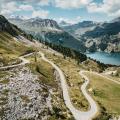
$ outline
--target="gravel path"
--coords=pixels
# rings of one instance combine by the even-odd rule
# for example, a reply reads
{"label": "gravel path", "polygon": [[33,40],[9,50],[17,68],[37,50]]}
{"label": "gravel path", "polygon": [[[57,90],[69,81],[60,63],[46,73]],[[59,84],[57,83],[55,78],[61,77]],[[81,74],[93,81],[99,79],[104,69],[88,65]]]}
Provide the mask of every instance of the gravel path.
{"label": "gravel path", "polygon": [[73,115],[76,120],[90,120],[95,116],[98,111],[98,110],[97,106],[95,102],[88,93],[87,94],[86,88],[89,83],[89,79],[81,72],[80,71],[81,76],[85,79],[85,83],[82,85],[81,89],[86,98],[89,102],[91,107],[89,111],[85,112],[82,112],[78,110],[72,105],[69,94],[68,89],[68,88],[65,77],[61,69],[52,62],[47,59],[42,52],[39,52],[42,57],[43,60],[51,64],[58,72],[60,76],[61,84],[63,92],[63,95],[64,101],[66,105],[69,109]]}
{"label": "gravel path", "polygon": [[[85,79],[85,83],[82,85],[81,90],[86,98],[90,104],[90,110],[87,111],[87,112],[82,112],[78,110],[72,104],[70,99],[70,96],[69,97],[68,86],[67,86],[66,80],[64,75],[62,71],[58,66],[53,63],[52,61],[50,61],[47,58],[45,58],[44,54],[42,52],[39,52],[39,53],[42,56],[42,58],[45,61],[49,63],[57,70],[60,76],[60,80],[61,80],[62,91],[63,90],[63,98],[64,98],[64,101],[67,107],[69,108],[69,109],[72,113],[74,117],[76,120],[91,120],[96,114],[98,112],[98,109],[97,106],[94,100],[91,98],[91,96],[87,93],[86,88],[89,83],[89,79],[87,78],[88,77],[83,74],[83,71],[80,72],[80,74]],[[22,60],[22,63],[16,65],[6,66],[5,67],[1,67],[0,70],[9,69],[9,68],[14,68],[14,67],[17,67],[22,65],[24,65],[26,64],[29,63],[29,60],[26,60],[24,57],[26,57],[32,54],[31,52],[30,54],[26,55],[25,56],[19,57]],[[20,93],[24,93],[24,89],[21,89],[21,87],[19,88],[19,85],[23,85],[24,86],[24,85],[27,85],[26,83],[27,83],[27,81],[24,81],[23,83],[18,82],[18,83],[16,82],[16,85],[13,84],[11,85],[18,86],[15,90],[16,92],[17,88],[19,88],[19,90],[21,90],[21,91],[19,91]],[[12,103],[9,102],[10,103],[11,109],[12,110],[12,108],[15,109],[15,106],[14,105],[12,105]],[[30,88],[30,87],[32,84],[31,85],[25,86],[25,88]],[[21,78],[23,76],[19,77],[20,79],[18,79],[18,81],[21,81]],[[13,111],[14,114],[18,116],[19,114],[18,114],[17,113],[15,114],[15,111]],[[28,116],[28,115],[33,115],[29,113],[27,114],[26,112],[26,115]],[[10,116],[8,116],[9,119],[13,119],[13,118],[10,118]],[[34,87],[36,89],[36,88],[39,88],[37,86],[36,87],[35,86]],[[34,94],[36,94],[36,93],[32,94],[34,96]],[[28,93],[25,93],[25,95]],[[10,97],[12,99],[12,96]],[[27,78],[25,80],[27,80]],[[19,85],[17,85],[17,84],[19,84]],[[24,88],[23,86],[22,88]],[[26,89],[25,89],[26,92]],[[14,115],[11,115],[14,116]],[[21,74],[21,75],[23,75]],[[24,76],[24,77],[26,77]],[[26,82],[24,83],[24,82]],[[34,88],[32,87],[32,88]],[[30,91],[30,89],[29,90]],[[37,96],[39,96],[37,95]],[[13,114],[11,113],[11,114]],[[30,76],[29,76],[30,77]],[[32,79],[33,79],[33,78]],[[33,91],[34,92],[34,91]],[[11,101],[11,100],[10,100]],[[38,104],[38,103],[37,103]],[[11,105],[12,105],[12,106]],[[19,110],[19,109],[18,109]],[[20,116],[19,117],[20,117]],[[33,117],[33,116],[32,117]]]}
{"label": "gravel path", "polygon": [[18,66],[23,66],[28,63],[30,63],[29,60],[28,60],[23,57],[26,57],[32,55],[34,53],[31,53],[20,57],[19,58],[22,62],[18,64],[7,66],[0,67],[0,70],[6,70],[11,68],[20,67]]}

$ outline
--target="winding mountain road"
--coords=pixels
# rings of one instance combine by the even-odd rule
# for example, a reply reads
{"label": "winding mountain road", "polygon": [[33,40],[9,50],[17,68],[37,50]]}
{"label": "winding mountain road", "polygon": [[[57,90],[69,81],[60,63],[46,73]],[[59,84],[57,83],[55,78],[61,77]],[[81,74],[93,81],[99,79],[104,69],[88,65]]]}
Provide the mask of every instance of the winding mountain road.
{"label": "winding mountain road", "polygon": [[19,57],[19,58],[22,62],[18,64],[6,66],[0,67],[0,70],[7,70],[8,69],[17,67],[22,66],[28,63],[30,63],[30,61],[24,58],[31,55],[34,53],[29,53],[29,54]]}
{"label": "winding mountain road", "polygon": [[97,114],[98,110],[96,103],[88,93],[87,94],[86,88],[89,83],[89,79],[83,74],[83,71],[80,72],[80,75],[85,79],[85,83],[82,85],[81,89],[84,95],[90,104],[90,110],[89,110],[86,112],[82,112],[76,109],[71,102],[69,94],[68,89],[67,83],[64,75],[61,69],[51,61],[46,58],[42,52],[39,52],[39,53],[42,57],[42,59],[52,65],[58,72],[60,76],[62,91],[63,89],[63,95],[64,101],[66,105],[73,115],[76,120],[90,120]]}
{"label": "winding mountain road", "polygon": [[[72,103],[69,95],[67,83],[65,78],[64,74],[60,68],[51,61],[46,58],[42,52],[39,52],[39,53],[44,61],[48,62],[50,64],[56,69],[60,76],[60,80],[62,89],[63,91],[63,95],[64,101],[66,105],[73,115],[76,120],[90,120],[97,114],[98,110],[96,103],[88,93],[87,94],[86,88],[89,83],[89,78],[88,80],[87,76],[85,76],[83,72],[85,71],[81,71],[80,74],[85,80],[85,83],[81,86],[81,90],[85,97],[88,101],[90,105],[90,109],[88,111],[84,112],[78,110],[74,107]],[[0,70],[7,70],[7,69],[16,67],[26,65],[24,64],[30,63],[30,61],[24,58],[31,55],[34,53],[31,53],[20,57],[18,58],[21,60],[23,61],[19,64],[13,65],[2,67],[0,67]]]}

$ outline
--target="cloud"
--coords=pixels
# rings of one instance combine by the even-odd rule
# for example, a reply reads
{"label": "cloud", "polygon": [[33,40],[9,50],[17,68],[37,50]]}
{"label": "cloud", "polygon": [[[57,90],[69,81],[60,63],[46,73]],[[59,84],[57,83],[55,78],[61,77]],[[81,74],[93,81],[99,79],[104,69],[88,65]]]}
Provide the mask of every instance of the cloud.
{"label": "cloud", "polygon": [[79,8],[83,7],[87,5],[92,1],[90,0],[54,0],[54,5],[57,7],[64,9],[68,9]]}
{"label": "cloud", "polygon": [[95,12],[98,13],[104,13],[108,15],[109,16],[120,16],[120,0],[103,0],[103,2],[98,4],[94,2],[91,3],[87,6],[88,12],[95,13]]}
{"label": "cloud", "polygon": [[48,4],[51,0],[0,0],[1,3],[7,3],[12,1],[13,2],[19,2],[23,4],[24,3],[28,4],[37,3],[35,4],[42,3],[40,4],[44,5]]}
{"label": "cloud", "polygon": [[[102,0],[102,2],[95,2],[95,0],[0,0],[0,14],[11,16],[10,15],[17,13],[19,14],[19,11],[27,12],[30,11],[32,17],[40,17],[45,18],[49,15],[49,11],[41,9],[39,9],[44,7],[42,6],[48,6],[55,7],[63,9],[78,9],[83,7],[86,8],[89,13],[103,13],[109,16],[116,16],[114,17],[120,16],[120,0]],[[67,23],[67,21],[71,23],[80,20],[76,18],[72,19],[73,20],[63,18]],[[38,5],[37,6],[37,7],[34,6]]]}
{"label": "cloud", "polygon": [[17,11],[32,11],[35,9],[30,5],[21,4],[23,5],[17,5],[17,3],[15,2],[9,2],[5,4],[3,4],[1,5],[1,9],[0,14],[7,16],[12,14],[13,13]]}
{"label": "cloud", "polygon": [[[51,5],[55,7],[58,7],[64,9],[75,9],[79,8],[84,7],[89,4],[92,0],[20,0],[20,2],[22,5],[21,4],[20,9],[24,10],[28,10],[28,9],[32,10],[32,4],[35,4],[39,6],[46,6]],[[7,5],[5,4],[11,3],[11,0],[0,0],[2,4],[4,4],[5,7]],[[19,0],[12,0],[13,3],[19,3]]]}
{"label": "cloud", "polygon": [[20,11],[19,10],[16,3],[14,2],[10,2],[8,3],[4,4],[6,5],[2,4],[1,6],[1,10],[0,13],[4,15],[7,15],[12,13],[16,11]]}
{"label": "cloud", "polygon": [[[32,5],[28,4],[19,4],[14,0],[11,2],[5,3],[5,2],[10,0],[5,0],[0,6],[0,14],[5,15],[3,16],[9,17],[15,14],[14,13],[14,12],[18,12],[18,15],[20,11],[31,11],[31,17],[30,14],[28,18],[28,16],[23,18],[25,18],[25,19],[29,18],[34,17],[46,18],[48,16],[49,12],[49,11],[41,9],[39,10],[35,10],[35,9]],[[42,2],[41,5],[43,5],[44,3],[44,5],[48,3],[43,2],[45,3]],[[24,2],[27,0],[23,0]],[[31,0],[30,0],[31,2],[33,1]],[[23,15],[24,17],[24,14]]]}
{"label": "cloud", "polygon": [[38,11],[34,10],[33,12],[32,15],[33,19],[34,17],[47,18],[49,14],[49,11],[44,10],[40,9],[42,10],[36,10]]}
{"label": "cloud", "polygon": [[79,16],[75,17],[77,18],[72,19],[64,18],[62,17],[54,19],[55,20],[59,23],[62,21],[65,21],[66,23],[75,24],[81,21],[81,17]]}
{"label": "cloud", "polygon": [[50,0],[40,0],[39,5],[42,6],[48,6],[50,2]]}
{"label": "cloud", "polygon": [[20,5],[19,8],[21,10],[27,11],[31,11],[35,9],[30,5]]}
{"label": "cloud", "polygon": [[9,18],[16,18],[26,20],[32,18],[30,16],[22,15],[23,16],[14,15],[10,15]]}
{"label": "cloud", "polygon": [[[12,0],[14,2],[20,2],[18,1],[23,2],[29,3],[34,2],[40,2],[42,0]],[[4,3],[10,2],[12,1],[10,0],[1,0],[1,2],[6,2]]]}

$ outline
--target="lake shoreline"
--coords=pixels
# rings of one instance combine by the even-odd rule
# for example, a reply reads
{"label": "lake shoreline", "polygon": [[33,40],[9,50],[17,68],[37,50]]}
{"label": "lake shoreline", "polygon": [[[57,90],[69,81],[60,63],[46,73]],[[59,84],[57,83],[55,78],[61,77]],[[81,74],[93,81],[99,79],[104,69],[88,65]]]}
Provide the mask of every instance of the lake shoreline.
{"label": "lake shoreline", "polygon": [[107,64],[113,65],[120,66],[120,52],[114,53],[98,52],[89,52],[91,53],[86,53],[86,56],[94,60],[96,60],[102,63]]}

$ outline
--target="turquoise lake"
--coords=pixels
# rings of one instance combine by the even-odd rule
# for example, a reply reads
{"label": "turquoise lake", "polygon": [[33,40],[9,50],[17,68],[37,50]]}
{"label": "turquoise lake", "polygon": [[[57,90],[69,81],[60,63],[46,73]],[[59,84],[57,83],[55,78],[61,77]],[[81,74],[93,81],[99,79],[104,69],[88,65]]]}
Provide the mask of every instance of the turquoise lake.
{"label": "turquoise lake", "polygon": [[120,65],[120,53],[111,53],[99,52],[95,52],[93,53],[89,53],[85,54],[88,55],[86,56],[96,60],[106,64],[119,65]]}

